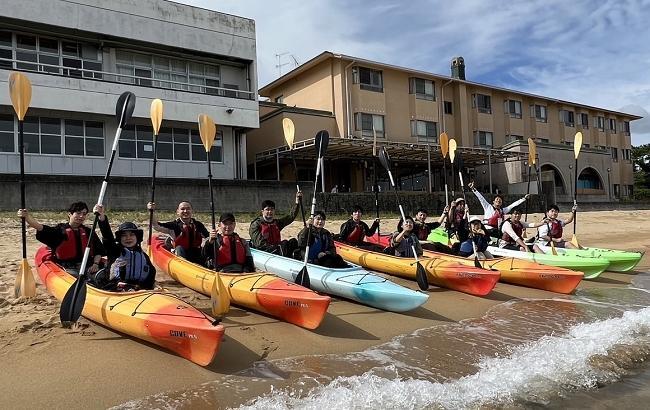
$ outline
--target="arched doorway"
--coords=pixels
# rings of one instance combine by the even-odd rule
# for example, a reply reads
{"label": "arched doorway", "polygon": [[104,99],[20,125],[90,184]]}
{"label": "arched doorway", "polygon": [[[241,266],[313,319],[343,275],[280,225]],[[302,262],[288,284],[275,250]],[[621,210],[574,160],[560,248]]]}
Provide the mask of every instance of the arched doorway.
{"label": "arched doorway", "polygon": [[549,164],[541,165],[541,173],[540,173],[542,185],[542,192],[546,197],[548,203],[557,203],[556,195],[567,195],[566,185],[560,172],[554,165]]}
{"label": "arched doorway", "polygon": [[604,185],[600,176],[596,170],[590,167],[588,167],[582,170],[578,178],[578,185],[577,183],[578,192],[584,194],[600,194],[604,193]]}

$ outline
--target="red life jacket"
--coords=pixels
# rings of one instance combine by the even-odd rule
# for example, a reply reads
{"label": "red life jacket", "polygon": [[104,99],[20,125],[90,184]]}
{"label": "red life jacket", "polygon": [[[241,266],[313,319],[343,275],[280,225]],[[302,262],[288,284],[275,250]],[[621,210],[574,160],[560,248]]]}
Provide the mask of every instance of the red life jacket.
{"label": "red life jacket", "polygon": [[235,264],[244,265],[246,261],[246,252],[241,239],[237,234],[231,234],[233,235],[220,236],[218,241],[219,247],[217,251],[217,266],[225,266]]}
{"label": "red life jacket", "polygon": [[187,224],[183,223],[182,228],[180,235],[175,238],[174,243],[175,247],[181,247],[185,249],[200,248],[202,243],[202,237],[200,233],[196,230],[194,223]]}
{"label": "red life jacket", "polygon": [[562,225],[560,221],[556,219],[551,221],[550,224],[547,224],[548,228],[548,235],[552,238],[561,238],[563,234],[563,229]]}
{"label": "red life jacket", "polygon": [[[521,238],[523,233],[523,225],[519,222],[512,221],[509,217],[504,223],[509,220],[514,231],[517,235],[517,236]],[[511,238],[506,232],[503,232],[502,237],[501,239],[509,243],[516,243],[515,239]]]}
{"label": "red life jacket", "polygon": [[55,253],[56,258],[60,261],[74,261],[81,258],[89,240],[86,230],[82,226],[76,231],[79,232],[80,244],[77,240],[77,236],[72,228],[68,225],[66,229],[65,228],[66,239],[56,248]]}
{"label": "red life jacket", "polygon": [[430,234],[431,230],[425,223],[417,223],[416,227],[417,229],[417,235],[419,240],[426,240]]}
{"label": "red life jacket", "polygon": [[355,224],[355,226],[351,233],[347,237],[346,241],[350,243],[360,243],[362,242],[365,235],[364,229],[362,225],[360,224]]}
{"label": "red life jacket", "polygon": [[500,209],[495,209],[494,213],[488,220],[488,225],[497,228],[502,224],[498,223],[502,220],[503,220],[504,214],[502,210]]}
{"label": "red life jacket", "polygon": [[464,208],[460,210],[455,210],[454,213],[454,223],[457,228],[461,223],[464,218],[465,212]]}
{"label": "red life jacket", "polygon": [[280,230],[277,224],[276,220],[274,220],[270,223],[266,222],[262,220],[260,225],[262,237],[271,245],[279,245],[281,242],[281,237]]}

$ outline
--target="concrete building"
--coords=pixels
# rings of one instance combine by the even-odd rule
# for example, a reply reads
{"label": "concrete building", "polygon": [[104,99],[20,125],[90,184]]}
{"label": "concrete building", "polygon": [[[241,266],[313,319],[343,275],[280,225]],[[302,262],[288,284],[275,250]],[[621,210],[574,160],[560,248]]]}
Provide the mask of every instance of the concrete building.
{"label": "concrete building", "polygon": [[[351,148],[337,151],[341,160],[329,168],[330,173],[325,189],[344,183],[355,191],[368,191],[371,186],[373,129],[380,145],[389,145],[402,187],[406,189],[440,191],[442,186],[442,157],[437,139],[443,130],[458,143],[464,173],[484,190],[516,194],[526,192],[528,137],[536,141],[543,193],[553,202],[569,202],[573,195],[573,139],[578,130],[584,136],[579,161],[578,193],[583,201],[606,201],[632,194],[633,178],[631,151],[630,122],[641,117],[624,113],[472,82],[465,79],[465,65],[461,56],[452,60],[450,77],[329,52],[323,53],[260,89],[260,95],[286,107],[302,108],[332,114],[335,122],[333,133],[334,146],[346,145]],[[268,112],[262,119],[261,128],[251,135],[248,150],[249,165],[264,168],[275,162],[279,171],[287,150],[283,148],[279,123],[263,121],[275,115]],[[296,126],[296,141],[308,146],[314,135],[300,135]],[[278,106],[276,110],[284,116],[291,109]],[[447,161],[448,179],[453,182],[450,166]],[[266,174],[280,177],[280,171]],[[300,147],[296,146],[295,155],[299,155]],[[268,149],[275,142],[276,150]],[[535,182],[531,191],[537,191]]]}
{"label": "concrete building", "polygon": [[210,115],[217,125],[218,134],[211,153],[213,178],[228,180],[247,179],[246,160],[246,131],[259,125],[257,93],[255,24],[253,20],[162,0],[6,0],[0,11],[0,85],[5,91],[0,93],[0,176],[12,181],[19,170],[17,124],[9,97],[7,82],[10,72],[19,71],[27,75],[33,88],[31,104],[25,122],[26,174],[57,177],[58,184],[76,183],[79,177],[104,176],[116,128],[115,105],[120,93],[131,90],[138,99],[131,125],[122,133],[112,175],[127,178],[151,176],[153,148],[152,129],[149,117],[150,103],[156,97],[164,102],[164,119],[158,141],[157,177],[184,180],[187,186],[206,176],[205,153],[198,134],[197,117],[202,113]]}

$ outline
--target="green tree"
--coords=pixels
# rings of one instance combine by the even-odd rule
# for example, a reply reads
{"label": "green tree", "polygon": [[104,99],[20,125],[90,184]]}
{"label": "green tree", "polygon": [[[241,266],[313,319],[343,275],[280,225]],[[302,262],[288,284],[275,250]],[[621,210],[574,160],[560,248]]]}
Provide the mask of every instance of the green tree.
{"label": "green tree", "polygon": [[632,147],[632,156],[634,167],[634,199],[650,199],[650,144],[645,144],[637,147]]}

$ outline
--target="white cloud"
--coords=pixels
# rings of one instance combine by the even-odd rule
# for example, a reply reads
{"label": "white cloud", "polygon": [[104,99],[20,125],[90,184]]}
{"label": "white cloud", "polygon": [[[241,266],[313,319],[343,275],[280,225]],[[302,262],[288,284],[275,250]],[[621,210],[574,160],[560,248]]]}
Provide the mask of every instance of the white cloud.
{"label": "white cloud", "polygon": [[[294,55],[301,64],[326,50],[447,75],[451,58],[460,54],[465,58],[468,79],[475,81],[615,110],[625,107],[638,106],[647,114],[650,109],[650,50],[647,46],[650,30],[647,18],[650,14],[650,1],[646,0],[512,0],[508,2],[476,0],[450,2],[441,0],[415,0],[408,2],[381,0],[370,2],[357,0],[301,1],[224,0],[217,2],[206,0],[186,0],[181,2],[250,18],[256,20],[259,81],[261,86],[278,77],[276,54],[287,52]],[[633,144],[650,143],[649,120],[632,122]],[[294,66],[288,65],[283,68],[283,73]],[[282,61],[291,62],[287,54]]]}

